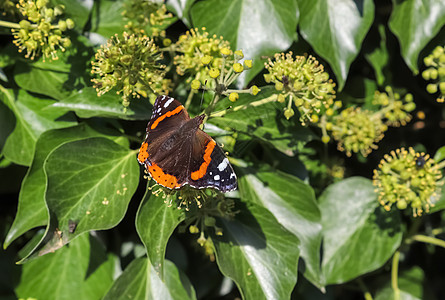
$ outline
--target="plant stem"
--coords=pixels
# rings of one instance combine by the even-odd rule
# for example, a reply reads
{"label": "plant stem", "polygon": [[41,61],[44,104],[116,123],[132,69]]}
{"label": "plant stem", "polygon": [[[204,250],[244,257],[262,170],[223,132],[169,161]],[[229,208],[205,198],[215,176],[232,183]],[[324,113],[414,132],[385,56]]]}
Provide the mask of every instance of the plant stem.
{"label": "plant stem", "polygon": [[0,20],[0,26],[11,28],[20,29],[20,25],[17,23],[16,23],[5,21]]}
{"label": "plant stem", "polygon": [[425,243],[430,244],[444,248],[445,248],[445,241],[444,241],[440,239],[428,236],[417,234],[419,235],[414,235],[409,239],[411,240]]}
{"label": "plant stem", "polygon": [[[257,101],[238,106],[234,107],[232,110],[232,111],[236,111],[248,108],[249,107],[254,107],[262,105],[267,103],[276,101],[277,100],[277,96],[276,95],[272,95],[270,96]],[[229,110],[223,110],[214,113],[209,116],[212,117],[220,117],[224,116],[227,112]]]}
{"label": "plant stem", "polygon": [[394,254],[392,261],[391,280],[392,290],[393,288],[394,294],[394,300],[400,300],[400,291],[398,285],[398,268],[400,256],[400,252],[398,249]]}
{"label": "plant stem", "polygon": [[373,300],[373,298],[370,292],[369,291],[361,278],[358,278],[357,281],[359,285],[361,290],[363,291],[364,297],[365,300]]}

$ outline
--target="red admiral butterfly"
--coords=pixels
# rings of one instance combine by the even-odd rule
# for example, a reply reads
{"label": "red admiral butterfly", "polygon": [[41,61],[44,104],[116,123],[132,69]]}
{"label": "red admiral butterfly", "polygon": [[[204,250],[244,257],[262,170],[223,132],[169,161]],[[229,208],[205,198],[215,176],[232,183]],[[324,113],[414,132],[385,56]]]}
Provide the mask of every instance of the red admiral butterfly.
{"label": "red admiral butterfly", "polygon": [[145,139],[141,146],[138,156],[139,163],[144,165],[149,174],[158,184],[171,189],[177,189],[187,184],[195,188],[214,188],[226,193],[237,188],[237,179],[233,169],[223,151],[212,138],[199,128],[206,115],[199,115],[191,120],[185,108],[180,102],[169,96],[158,96],[154,104],[151,118],[147,126]]}

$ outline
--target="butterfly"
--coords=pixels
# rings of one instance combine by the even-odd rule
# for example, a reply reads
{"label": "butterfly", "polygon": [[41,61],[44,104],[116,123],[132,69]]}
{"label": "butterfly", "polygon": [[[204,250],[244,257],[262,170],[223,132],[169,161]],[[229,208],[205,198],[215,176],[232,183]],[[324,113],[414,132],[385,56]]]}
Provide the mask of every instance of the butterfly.
{"label": "butterfly", "polygon": [[205,117],[204,113],[191,119],[183,105],[174,98],[164,95],[158,96],[154,104],[151,118],[147,126],[145,138],[141,145],[137,159],[150,175],[159,185],[172,189],[178,189],[186,185],[199,189],[206,188],[213,188],[223,192],[231,191],[237,189],[237,177],[228,159],[219,145],[209,135],[199,128]]}

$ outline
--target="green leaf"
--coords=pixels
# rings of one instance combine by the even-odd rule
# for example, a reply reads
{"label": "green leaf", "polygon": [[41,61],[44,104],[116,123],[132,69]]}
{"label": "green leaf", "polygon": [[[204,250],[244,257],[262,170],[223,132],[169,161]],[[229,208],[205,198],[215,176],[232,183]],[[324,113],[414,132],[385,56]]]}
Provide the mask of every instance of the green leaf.
{"label": "green leaf", "polygon": [[438,193],[440,197],[435,203],[434,201],[434,206],[431,206],[429,210],[429,213],[432,213],[445,209],[445,184],[442,184],[440,191]]}
{"label": "green leaf", "polygon": [[[424,294],[423,283],[425,275],[422,269],[416,266],[408,270],[402,271],[399,275],[398,280],[398,284],[400,291],[400,299],[407,300],[419,300],[424,299]],[[390,277],[385,279],[386,284],[384,288],[379,291],[376,295],[375,300],[395,300],[394,291],[391,286]]]}
{"label": "green leaf", "polygon": [[445,146],[444,146],[440,148],[436,151],[436,152],[434,156],[434,159],[436,162],[437,163],[445,159]]}
{"label": "green leaf", "polygon": [[[50,153],[44,164],[47,180],[46,201],[50,215],[49,223],[44,241],[31,253],[33,257],[42,255],[56,250],[82,233],[87,231],[108,229],[117,225],[124,216],[129,202],[138,185],[139,173],[139,168],[136,158],[136,153],[120,146],[106,138],[95,137],[63,144]],[[29,258],[25,257],[22,262]]]}
{"label": "green leaf", "polygon": [[445,24],[445,2],[441,0],[429,0],[419,1],[413,0],[397,1],[393,0],[393,10],[389,22],[389,28],[397,37],[400,43],[401,51],[403,57],[405,61],[414,74],[418,74],[418,57],[420,52]]}
{"label": "green leaf", "polygon": [[92,10],[91,25],[91,31],[95,32],[100,34],[107,39],[116,34],[120,34],[124,31],[125,27],[125,23],[123,19],[122,13],[123,9],[122,4],[124,3],[121,1],[114,1],[104,0],[99,2],[95,2]]}
{"label": "green leaf", "polygon": [[31,164],[35,149],[35,145],[38,138],[45,131],[56,128],[62,128],[72,126],[76,124],[74,116],[60,111],[52,111],[45,109],[55,102],[46,98],[38,98],[31,95],[22,90],[16,91],[3,89],[3,95],[0,97],[4,104],[14,113],[16,120],[16,124],[14,130],[7,138],[2,152],[7,158],[15,163],[28,166]]}
{"label": "green leaf", "polygon": [[343,87],[348,75],[350,65],[360,51],[362,43],[374,19],[374,4],[372,0],[357,1],[349,0],[298,0],[301,18],[300,23],[300,32],[304,39],[309,42],[316,52],[329,63],[336,76],[340,91]]}
{"label": "green leaf", "polygon": [[183,23],[189,27],[190,27],[191,22],[189,13],[191,6],[197,1],[195,0],[173,0],[167,2],[167,6],[168,10],[174,13]]}
{"label": "green leaf", "polygon": [[69,17],[74,21],[75,25],[75,29],[80,30],[78,31],[83,31],[84,27],[88,20],[90,11],[85,5],[83,5],[84,2],[80,0],[54,0],[53,3],[58,4],[64,5],[65,8],[63,18]]}
{"label": "green leaf", "polygon": [[0,153],[1,153],[4,146],[8,137],[13,131],[14,130],[15,118],[13,113],[4,103],[0,101]]}
{"label": "green leaf", "polygon": [[58,100],[63,99],[75,92],[81,89],[90,82],[90,77],[86,69],[93,57],[93,53],[91,48],[87,46],[89,42],[85,37],[79,36],[71,36],[72,44],[65,52],[58,52],[58,60],[50,61],[40,58],[37,62],[30,63],[23,61],[18,61],[14,69],[14,78],[18,86],[28,91],[37,93],[51,97]]}
{"label": "green leaf", "polygon": [[45,199],[45,194],[47,182],[43,167],[45,159],[54,149],[65,143],[73,141],[102,135],[84,124],[79,124],[81,125],[69,128],[49,130],[41,135],[37,141],[35,155],[32,164],[23,180],[21,189],[19,195],[19,202],[15,219],[4,241],[4,248],[8,247],[13,241],[27,231],[39,226],[47,225],[48,219],[48,214]]}
{"label": "green leaf", "polygon": [[80,299],[101,299],[105,294],[112,284],[115,270],[116,256],[105,253],[103,246],[94,238],[87,234],[83,234],[71,243],[69,247],[65,247],[59,251],[40,258],[23,265],[19,283],[15,290],[18,297],[24,299],[71,299],[75,298]]}
{"label": "green leaf", "polygon": [[385,75],[384,68],[388,66],[389,60],[389,55],[387,47],[387,41],[386,37],[385,26],[380,24],[378,28],[380,35],[381,40],[379,46],[372,50],[373,51],[364,55],[368,61],[372,66],[374,70],[378,85],[381,86],[385,83]]}
{"label": "green leaf", "polygon": [[164,281],[161,280],[148,258],[139,258],[132,261],[113,285],[103,300],[136,299],[161,299],[165,300],[176,299],[181,300],[196,299],[194,290],[187,278],[180,272],[172,262],[166,260],[164,274]]}
{"label": "green leaf", "polygon": [[322,214],[323,234],[323,253],[322,268],[327,284],[336,284],[343,283],[380,267],[388,260],[400,245],[402,238],[400,214],[395,210],[388,212],[384,211],[380,206],[373,186],[370,180],[359,177],[353,177],[329,186],[318,200]]}
{"label": "green leaf", "polygon": [[122,103],[122,98],[118,95],[111,92],[99,97],[98,98],[96,90],[91,87],[86,87],[71,96],[51,106],[58,109],[56,110],[65,109],[74,111],[80,118],[102,117],[115,118],[131,120],[147,120],[151,114],[151,106],[147,99],[134,99],[132,102],[125,113]]}
{"label": "green leaf", "polygon": [[191,9],[191,16],[194,26],[199,27],[206,27],[210,33],[223,36],[225,40],[230,41],[232,50],[242,49],[246,58],[253,59],[253,68],[247,72],[247,77],[239,84],[242,86],[247,84],[258,72],[264,68],[263,62],[259,58],[264,55],[272,55],[276,52],[280,52],[289,48],[296,36],[295,32],[298,22],[299,14],[298,5],[296,0],[272,0],[264,1],[242,0],[235,0],[230,2],[215,0],[208,0],[206,1],[200,1],[194,4]]}
{"label": "green leaf", "polygon": [[223,236],[217,236],[211,237],[215,247],[218,266],[224,275],[234,280],[239,289],[243,299],[289,299],[297,280],[299,251],[299,242],[297,238],[282,227],[268,210],[256,204],[243,202],[247,207],[241,208],[241,212],[237,214],[234,220],[222,220]]}
{"label": "green leaf", "polygon": [[246,202],[250,201],[263,206],[271,212],[280,224],[284,226],[287,230],[299,238],[301,242],[300,247],[301,255],[305,263],[305,276],[318,286],[324,286],[320,268],[321,226],[321,215],[312,188],[297,178],[288,174],[275,170],[258,170],[238,168],[239,180],[239,187],[241,199]]}
{"label": "green leaf", "polygon": [[246,134],[251,137],[254,137],[267,144],[271,145],[280,151],[288,155],[292,155],[298,142],[306,142],[313,139],[314,135],[309,129],[302,126],[296,116],[287,121],[282,112],[284,108],[284,104],[277,103],[276,101],[268,102],[264,104],[257,105],[269,97],[274,97],[274,87],[264,87],[259,95],[253,96],[249,94],[240,94],[240,97],[235,104],[232,109],[225,109],[232,104],[229,100],[225,98],[220,101],[216,107],[224,113],[223,117],[218,117],[210,118],[209,122],[224,129],[227,128]]}
{"label": "green leaf", "polygon": [[148,188],[138,210],[136,217],[136,229],[146,249],[149,258],[153,265],[154,269],[162,279],[163,270],[164,266],[165,253],[168,241],[175,228],[184,220],[184,214],[182,210],[178,210],[177,207],[166,204],[162,198],[154,196]]}

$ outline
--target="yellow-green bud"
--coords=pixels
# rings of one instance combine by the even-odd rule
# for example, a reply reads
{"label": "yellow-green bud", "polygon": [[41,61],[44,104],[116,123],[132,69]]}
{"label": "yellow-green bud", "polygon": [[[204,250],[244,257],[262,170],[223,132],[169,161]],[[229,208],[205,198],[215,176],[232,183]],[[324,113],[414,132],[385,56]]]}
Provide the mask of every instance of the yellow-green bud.
{"label": "yellow-green bud", "polygon": [[290,119],[294,114],[294,112],[292,108],[285,108],[284,111],[284,115],[286,119]]}
{"label": "yellow-green bud", "polygon": [[283,83],[282,83],[278,81],[275,83],[275,88],[278,92],[279,91],[283,90]]}
{"label": "yellow-green bud", "polygon": [[321,139],[324,144],[325,144],[329,143],[330,139],[330,137],[326,135],[327,136],[323,136],[322,139]]}
{"label": "yellow-green bud", "polygon": [[250,89],[250,93],[255,96],[262,90],[260,89],[255,85],[253,85]]}
{"label": "yellow-green bud", "polygon": [[163,46],[167,47],[171,45],[172,43],[171,39],[167,38],[163,39]]}
{"label": "yellow-green bud", "polygon": [[229,100],[232,102],[234,102],[238,100],[239,98],[239,94],[235,92],[233,92],[229,94]]}
{"label": "yellow-green bud", "polygon": [[195,234],[199,233],[199,230],[197,226],[195,225],[191,225],[189,228],[189,232],[193,234]]}
{"label": "yellow-green bud", "polygon": [[227,48],[222,48],[220,51],[220,53],[224,56],[229,56],[231,54],[231,50]]}
{"label": "yellow-green bud", "polygon": [[201,87],[201,83],[200,81],[195,79],[195,81],[194,79],[191,83],[191,87],[193,90],[197,90]]}
{"label": "yellow-green bud", "polygon": [[426,88],[427,92],[431,94],[433,94],[437,92],[437,86],[438,85],[434,84],[430,83],[432,84],[428,84]]}
{"label": "yellow-green bud", "polygon": [[208,55],[205,56],[201,58],[201,62],[203,65],[207,65],[211,63],[212,59],[212,57]]}
{"label": "yellow-green bud", "polygon": [[279,94],[277,98],[277,101],[280,103],[284,103],[285,101],[285,96],[283,94]]}
{"label": "yellow-green bud", "polygon": [[210,77],[215,79],[216,78],[220,75],[220,71],[217,69],[215,68],[213,68],[209,70],[209,75]]}
{"label": "yellow-green bud", "polygon": [[311,117],[311,122],[316,123],[319,121],[319,116],[315,114],[314,113]]}
{"label": "yellow-green bud", "polygon": [[243,54],[242,50],[237,50],[233,53],[235,54],[235,59],[238,60],[244,58],[244,54]]}
{"label": "yellow-green bud", "polygon": [[246,68],[247,69],[251,69],[252,67],[252,60],[244,60],[244,65]]}
{"label": "yellow-green bud", "polygon": [[236,73],[240,73],[243,72],[243,65],[239,63],[235,63],[234,65],[233,63],[233,68]]}
{"label": "yellow-green bud", "polygon": [[58,25],[60,30],[62,31],[66,31],[67,29],[67,25],[66,21],[62,20],[59,20]]}

